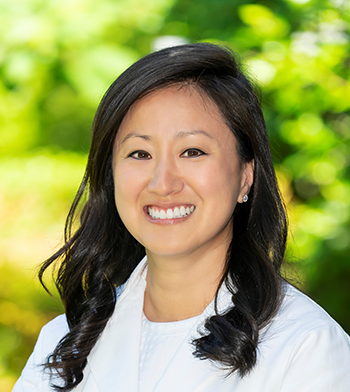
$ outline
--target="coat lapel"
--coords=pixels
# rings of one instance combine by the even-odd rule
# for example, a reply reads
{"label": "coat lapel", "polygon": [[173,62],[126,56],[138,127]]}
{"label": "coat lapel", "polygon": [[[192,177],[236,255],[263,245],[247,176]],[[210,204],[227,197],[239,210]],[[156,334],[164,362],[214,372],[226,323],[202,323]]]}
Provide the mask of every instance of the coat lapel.
{"label": "coat lapel", "polygon": [[[85,379],[81,386],[84,392],[111,392],[119,391],[138,392],[139,370],[139,351],[140,347],[144,292],[146,287],[146,268],[147,261],[145,257],[137,267],[125,285],[117,301],[115,310],[100,338],[90,354],[86,369]],[[192,353],[194,349],[190,342],[194,338],[199,337],[196,323],[182,343],[158,382],[154,392],[203,392],[230,391],[235,383],[234,376],[229,377],[229,382],[224,377],[225,373],[219,369],[208,360],[200,360],[194,357]],[[232,306],[231,295],[224,286],[219,290],[218,303],[218,311],[221,312]],[[203,325],[206,318],[216,313],[213,301],[202,314],[199,321]]]}
{"label": "coat lapel", "polygon": [[141,333],[141,323],[143,311],[143,300],[146,284],[144,267],[146,263],[145,257],[136,268],[123,289],[119,297],[113,314],[100,338],[90,354],[88,363],[91,374],[87,377],[93,377],[99,392],[125,391],[132,392],[138,392],[139,352]]}

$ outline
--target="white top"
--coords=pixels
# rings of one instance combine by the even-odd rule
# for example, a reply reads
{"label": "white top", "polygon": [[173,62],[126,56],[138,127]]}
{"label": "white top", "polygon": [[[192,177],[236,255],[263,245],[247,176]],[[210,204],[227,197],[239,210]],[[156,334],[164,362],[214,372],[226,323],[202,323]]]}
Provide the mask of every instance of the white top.
{"label": "white top", "polygon": [[[153,392],[324,392],[350,392],[350,338],[334,320],[321,308],[310,299],[288,284],[285,297],[279,311],[268,328],[261,332],[256,365],[252,371],[242,379],[237,373],[225,378],[225,373],[210,361],[197,359],[193,355],[193,349],[186,336],[180,343],[176,342],[172,357],[156,382]],[[145,272],[146,259],[144,259],[135,270],[124,287],[118,299],[114,312],[101,336],[89,356],[84,372],[84,379],[73,392],[139,392],[140,355],[144,292],[146,285]],[[63,314],[50,322],[42,330],[35,348],[12,392],[52,392],[48,376],[44,374],[39,366],[53,350],[59,341],[68,331],[66,319]],[[212,303],[198,318],[187,335],[194,338],[198,337],[197,329],[208,316],[215,314]],[[219,292],[219,311],[232,306],[230,295],[223,287]]]}
{"label": "white top", "polygon": [[139,391],[140,392],[153,392],[158,382],[183,342],[185,339],[190,344],[191,339],[190,332],[193,326],[198,322],[199,316],[184,320],[175,322],[151,322],[143,314],[140,351]]}

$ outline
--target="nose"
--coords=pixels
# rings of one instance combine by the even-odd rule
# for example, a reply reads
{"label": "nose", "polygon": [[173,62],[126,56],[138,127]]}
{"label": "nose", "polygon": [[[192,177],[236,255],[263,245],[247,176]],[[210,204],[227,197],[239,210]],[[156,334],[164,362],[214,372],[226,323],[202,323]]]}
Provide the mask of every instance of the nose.
{"label": "nose", "polygon": [[171,194],[180,192],[183,189],[184,185],[183,179],[175,162],[173,162],[168,159],[163,159],[156,163],[155,167],[148,184],[148,190],[160,196],[167,196]]}

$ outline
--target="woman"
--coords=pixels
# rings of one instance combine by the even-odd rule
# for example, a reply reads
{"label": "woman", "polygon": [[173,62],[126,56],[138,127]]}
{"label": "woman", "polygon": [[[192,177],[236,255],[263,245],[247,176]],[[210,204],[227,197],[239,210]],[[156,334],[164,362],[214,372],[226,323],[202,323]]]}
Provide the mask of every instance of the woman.
{"label": "woman", "polygon": [[[285,212],[276,181],[263,117],[257,96],[229,50],[210,44],[202,43],[169,48],[146,56],[126,70],[112,85],[102,100],[94,120],[91,146],[85,177],[68,216],[65,245],[42,266],[39,279],[53,262],[60,260],[56,281],[66,312],[44,327],[35,349],[13,391],[159,391],[234,392],[253,391],[346,392],[350,386],[350,340],[343,330],[311,300],[283,281],[279,273],[286,245],[287,227]],[[87,200],[80,211],[80,227],[71,235],[71,229],[86,194]]]}

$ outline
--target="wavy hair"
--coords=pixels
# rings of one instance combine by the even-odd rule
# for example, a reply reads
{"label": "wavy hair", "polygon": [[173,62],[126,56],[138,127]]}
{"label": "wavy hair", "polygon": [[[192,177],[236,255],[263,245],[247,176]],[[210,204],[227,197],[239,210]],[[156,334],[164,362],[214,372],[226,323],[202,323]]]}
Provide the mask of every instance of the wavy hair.
{"label": "wavy hair", "polygon": [[[256,362],[260,330],[269,323],[279,308],[282,296],[280,270],[285,251],[287,232],[286,214],[277,183],[259,97],[252,84],[243,73],[235,55],[227,48],[207,43],[197,43],[168,48],[150,54],[136,62],[117,78],[105,94],[98,108],[93,124],[91,145],[85,174],[66,221],[64,245],[51,257],[44,262],[39,272],[39,278],[44,287],[43,276],[49,265],[58,263],[54,279],[65,308],[69,330],[43,365],[45,369],[60,376],[62,383],[53,386],[55,390],[70,391],[82,381],[87,358],[105,327],[114,310],[117,299],[115,289],[127,280],[145,253],[144,247],[133,238],[120,219],[114,200],[114,184],[112,172],[112,154],[115,137],[122,120],[135,101],[159,89],[174,85],[190,85],[209,98],[216,104],[237,141],[239,156],[242,162],[254,161],[254,183],[251,188],[248,202],[236,206],[233,218],[233,235],[227,254],[222,281],[232,293],[232,307],[223,314],[217,314],[206,320],[204,333],[193,342],[195,357],[217,361],[230,373],[237,371],[243,377],[253,368]],[[77,228],[73,230],[77,216],[80,218]]]}

